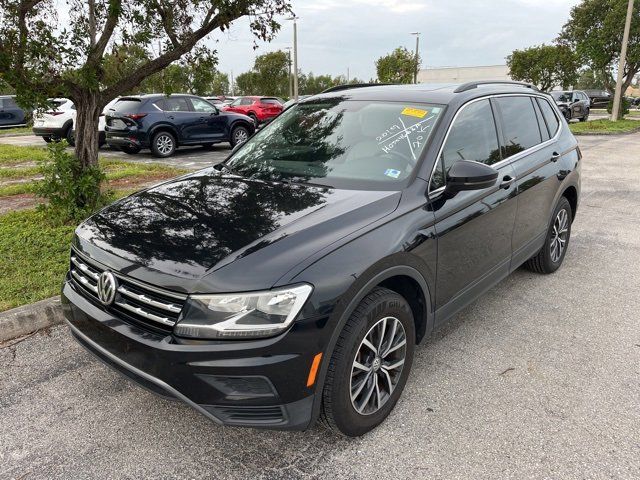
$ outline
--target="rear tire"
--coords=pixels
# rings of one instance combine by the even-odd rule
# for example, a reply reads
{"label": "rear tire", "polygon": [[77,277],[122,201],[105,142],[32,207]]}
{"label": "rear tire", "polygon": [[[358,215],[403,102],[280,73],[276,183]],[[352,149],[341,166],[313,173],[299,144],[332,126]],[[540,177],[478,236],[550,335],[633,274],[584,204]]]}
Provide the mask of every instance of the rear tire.
{"label": "rear tire", "polygon": [[340,335],[330,361],[323,390],[321,420],[332,430],[351,437],[363,435],[384,421],[394,407],[402,393],[411,369],[415,345],[415,327],[413,315],[409,305],[402,296],[385,288],[377,287],[362,300],[345,325]]}
{"label": "rear tire", "polygon": [[580,122],[586,122],[588,119],[590,113],[589,110],[587,110],[584,116],[580,118]]}
{"label": "rear tire", "polygon": [[73,127],[69,127],[66,133],[65,138],[69,146],[75,147],[75,137],[73,129]]}
{"label": "rear tire", "polygon": [[153,156],[161,158],[165,158],[170,156],[174,154],[176,149],[176,139],[170,132],[166,131],[160,131],[154,135],[151,144],[151,151]]}
{"label": "rear tire", "polygon": [[42,136],[43,140],[47,143],[51,143],[52,142],[52,138],[49,136]]}
{"label": "rear tire", "polygon": [[545,238],[545,243],[539,252],[525,263],[526,268],[534,272],[544,274],[549,274],[554,272],[561,266],[568,248],[570,239],[572,218],[572,210],[570,204],[566,197],[561,197],[554,211],[547,234]]}

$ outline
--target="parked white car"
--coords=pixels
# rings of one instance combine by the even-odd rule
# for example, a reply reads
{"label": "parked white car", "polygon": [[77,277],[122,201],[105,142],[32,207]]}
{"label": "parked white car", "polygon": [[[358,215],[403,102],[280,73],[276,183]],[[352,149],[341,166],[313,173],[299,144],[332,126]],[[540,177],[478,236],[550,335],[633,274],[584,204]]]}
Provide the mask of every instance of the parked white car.
{"label": "parked white car", "polygon": [[[70,99],[61,98],[50,99],[53,108],[44,112],[34,111],[33,118],[33,134],[40,136],[48,143],[62,139],[66,139],[69,144],[73,146],[75,134],[74,128],[76,116],[76,111],[74,103]],[[114,99],[106,105],[99,119],[98,129],[99,133],[99,147],[105,144],[105,114],[109,107],[113,105],[118,99]]]}

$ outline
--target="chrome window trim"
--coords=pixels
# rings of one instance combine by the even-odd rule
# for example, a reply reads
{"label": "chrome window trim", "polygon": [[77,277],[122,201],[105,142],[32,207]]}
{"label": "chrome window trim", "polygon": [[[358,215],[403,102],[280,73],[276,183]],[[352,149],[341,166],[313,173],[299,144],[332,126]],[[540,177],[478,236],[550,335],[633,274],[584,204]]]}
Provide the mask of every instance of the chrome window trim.
{"label": "chrome window trim", "polygon": [[[437,154],[428,182],[428,195],[430,198],[439,194],[445,190],[446,186],[440,187],[432,191],[430,190],[431,186],[431,182],[443,150],[449,136],[451,130],[459,115],[467,106],[482,100],[488,100],[492,98],[522,96],[536,98],[540,98],[548,102],[543,95],[538,95],[531,93],[516,93],[494,94],[473,99],[462,105],[455,114],[451,122],[448,127],[446,134]],[[494,168],[499,168],[537,151],[545,147],[558,140],[563,130],[564,126],[561,119],[559,119],[555,108],[551,107],[554,114],[559,121],[559,127],[554,136],[548,140],[513,155],[491,165],[490,166]],[[536,122],[538,121],[536,116]]]}

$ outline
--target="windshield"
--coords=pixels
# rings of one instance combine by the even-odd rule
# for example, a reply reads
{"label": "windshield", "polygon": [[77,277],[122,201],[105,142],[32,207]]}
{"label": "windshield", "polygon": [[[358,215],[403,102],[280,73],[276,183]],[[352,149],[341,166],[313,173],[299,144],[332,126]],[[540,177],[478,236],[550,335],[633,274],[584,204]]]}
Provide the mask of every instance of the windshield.
{"label": "windshield", "polygon": [[570,92],[551,92],[552,97],[558,102],[570,102],[572,98],[572,93]]}
{"label": "windshield", "polygon": [[226,164],[233,172],[246,177],[265,180],[318,184],[340,188],[394,189],[412,173],[427,143],[436,122],[443,108],[432,104],[360,101],[348,100],[339,97],[319,99],[295,105],[283,113],[241,147]]}

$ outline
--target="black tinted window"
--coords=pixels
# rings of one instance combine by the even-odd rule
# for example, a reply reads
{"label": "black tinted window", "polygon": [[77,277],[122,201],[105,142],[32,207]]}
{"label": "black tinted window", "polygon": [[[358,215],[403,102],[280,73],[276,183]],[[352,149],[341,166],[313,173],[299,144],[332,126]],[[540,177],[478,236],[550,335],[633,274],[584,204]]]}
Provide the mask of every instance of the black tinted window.
{"label": "black tinted window", "polygon": [[534,109],[535,110],[538,123],[540,132],[542,137],[542,141],[546,141],[550,139],[550,137],[545,121],[538,105],[536,101],[533,101]]}
{"label": "black tinted window", "polygon": [[108,110],[123,113],[133,113],[137,112],[141,105],[141,101],[137,99],[120,99]]}
{"label": "black tinted window", "polygon": [[499,147],[494,118],[489,100],[482,100],[469,104],[463,108],[457,116],[450,130],[435,172],[432,179],[431,188],[433,190],[444,186],[446,173],[457,160],[467,160],[490,164],[500,161]]}
{"label": "black tinted window", "polygon": [[548,101],[542,99],[538,99],[538,102],[551,137],[555,136],[559,126],[559,121],[554,112],[551,106]]}
{"label": "black tinted window", "polygon": [[505,151],[504,156],[505,158],[527,149],[541,143],[541,137],[533,105],[530,97],[502,97],[497,99],[502,114],[505,145],[504,146]]}

